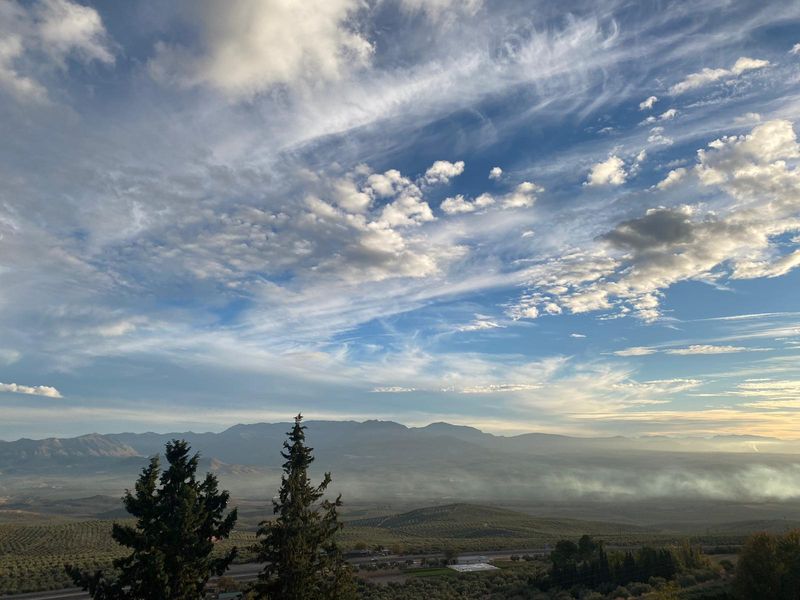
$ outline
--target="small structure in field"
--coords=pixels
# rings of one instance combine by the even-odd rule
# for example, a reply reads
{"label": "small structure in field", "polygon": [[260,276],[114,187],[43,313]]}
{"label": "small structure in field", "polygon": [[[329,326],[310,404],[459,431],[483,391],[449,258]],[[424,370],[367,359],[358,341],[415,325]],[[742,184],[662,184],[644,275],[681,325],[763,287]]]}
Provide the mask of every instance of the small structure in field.
{"label": "small structure in field", "polygon": [[448,568],[461,573],[469,573],[474,572],[498,570],[498,568],[486,562],[470,562],[472,563],[448,565]]}

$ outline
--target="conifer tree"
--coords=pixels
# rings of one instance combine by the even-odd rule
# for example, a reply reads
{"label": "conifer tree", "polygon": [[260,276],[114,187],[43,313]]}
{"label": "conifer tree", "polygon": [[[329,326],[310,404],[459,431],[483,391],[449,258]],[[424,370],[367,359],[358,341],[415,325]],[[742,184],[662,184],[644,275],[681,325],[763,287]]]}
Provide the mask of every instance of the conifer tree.
{"label": "conifer tree", "polygon": [[159,456],[153,457],[136,482],[134,490],[127,490],[123,498],[125,508],[137,520],[134,526],[114,524],[111,536],[120,544],[132,549],[132,554],[114,561],[114,573],[86,572],[68,565],[67,571],[77,585],[88,591],[95,600],[196,600],[203,597],[206,583],[212,575],[223,575],[235,556],[236,548],[222,555],[214,556],[214,542],[229,537],[237,518],[236,509],[225,515],[229,497],[228,491],[219,491],[216,477],[210,473],[201,481],[197,481],[198,454],[190,456],[190,448],[186,441],[174,440],[166,445],[165,454],[169,467],[161,474]]}
{"label": "conifer tree", "polygon": [[302,424],[302,415],[298,415],[281,454],[285,460],[279,496],[273,502],[274,520],[262,522],[258,531],[260,540],[257,547],[259,560],[266,563],[255,589],[258,598],[272,600],[347,600],[356,596],[349,567],[335,541],[335,536],[342,526],[338,519],[338,510],[342,504],[340,495],[334,501],[326,500],[319,502],[331,481],[330,473],[325,474],[322,482],[317,486],[312,485],[307,471],[314,459],[313,449],[305,445],[305,428]]}

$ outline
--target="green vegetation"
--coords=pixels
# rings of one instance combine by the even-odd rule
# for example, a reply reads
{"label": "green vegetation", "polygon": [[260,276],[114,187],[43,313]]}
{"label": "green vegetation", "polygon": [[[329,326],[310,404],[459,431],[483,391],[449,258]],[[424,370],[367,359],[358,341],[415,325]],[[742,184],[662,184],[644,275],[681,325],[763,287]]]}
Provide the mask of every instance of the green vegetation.
{"label": "green vegetation", "polygon": [[348,521],[340,536],[343,543],[347,547],[367,546],[382,546],[396,553],[406,553],[483,551],[501,549],[521,549],[542,548],[567,536],[579,536],[585,533],[602,537],[611,543],[619,545],[637,545],[643,543],[670,543],[678,540],[675,536],[663,535],[645,528],[587,521],[533,517],[518,512],[497,508],[464,504],[454,504],[414,510],[403,514]]}
{"label": "green vegetation", "polygon": [[697,549],[688,545],[666,548],[643,547],[632,551],[605,551],[603,544],[584,535],[577,543],[570,540],[560,540],[548,559],[515,556],[512,560],[494,563],[500,570],[459,575],[448,569],[436,568],[403,570],[407,577],[404,582],[390,582],[386,585],[377,585],[367,580],[360,582],[359,597],[365,600],[403,600],[422,598],[433,600],[573,600],[616,600],[634,598],[653,600],[730,600],[730,583],[721,567],[714,568],[708,559]]}
{"label": "green vegetation", "polygon": [[229,537],[237,518],[236,509],[226,514],[229,495],[227,491],[219,491],[216,477],[208,473],[201,482],[196,477],[199,455],[190,456],[190,449],[186,441],[174,440],[166,445],[165,454],[169,467],[161,473],[159,457],[154,456],[137,481],[133,492],[127,491],[123,499],[126,510],[137,519],[133,525],[114,523],[110,534],[119,545],[130,550],[125,555],[113,560],[113,569],[86,569],[68,564],[66,570],[76,585],[90,592],[91,597],[102,600],[195,600],[203,595],[210,576],[224,574],[236,555],[235,547],[223,553],[214,552],[216,540],[223,540]]}
{"label": "green vegetation", "polygon": [[[63,588],[73,584],[64,570],[65,563],[71,563],[84,570],[106,569],[110,567],[113,560],[125,556],[129,552],[114,541],[111,534],[112,521],[93,520],[31,525],[0,524],[0,593],[13,593]],[[234,530],[229,539],[218,542],[215,546],[215,553],[224,554],[234,547],[247,548],[255,542],[255,532]],[[238,558],[243,561],[252,560],[252,554],[244,553]],[[132,525],[135,521],[125,520],[118,523]]]}
{"label": "green vegetation", "polygon": [[273,501],[273,511],[277,518],[262,523],[258,531],[258,557],[265,565],[255,589],[255,597],[267,600],[349,600],[354,597],[355,590],[349,567],[344,560],[335,538],[341,527],[336,510],[341,506],[341,496],[334,501],[321,500],[331,480],[330,473],[326,473],[320,485],[312,486],[308,476],[308,469],[314,459],[312,449],[305,445],[305,427],[301,424],[302,416],[298,415],[284,445],[284,472],[278,499]]}
{"label": "green vegetation", "polygon": [[755,534],[744,544],[736,569],[736,592],[741,599],[759,598],[769,598],[775,600],[794,600],[800,597],[800,530],[794,530],[782,535],[763,533]]}

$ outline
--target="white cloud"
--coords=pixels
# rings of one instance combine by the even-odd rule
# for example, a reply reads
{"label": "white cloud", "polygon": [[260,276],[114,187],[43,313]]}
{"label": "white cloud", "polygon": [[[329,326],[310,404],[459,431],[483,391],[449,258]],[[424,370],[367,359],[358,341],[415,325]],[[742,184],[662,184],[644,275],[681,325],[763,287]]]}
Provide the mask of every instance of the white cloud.
{"label": "white cloud", "polygon": [[753,350],[744,347],[725,345],[696,344],[686,347],[669,349],[665,351],[667,354],[682,355],[696,355],[719,354],[739,353]]}
{"label": "white cloud", "polygon": [[795,43],[789,52],[791,54],[796,55],[800,55],[800,43]]}
{"label": "white cloud", "polygon": [[745,57],[740,57],[730,69],[718,68],[713,69],[709,68],[704,68],[699,72],[690,74],[682,81],[674,85],[670,89],[670,94],[677,95],[699,88],[703,87],[709,84],[726,78],[738,76],[748,71],[761,69],[770,66],[770,61]]}
{"label": "white cloud", "polygon": [[655,96],[650,96],[639,104],[639,109],[640,111],[652,109],[654,105],[659,99]]}
{"label": "white cloud", "polygon": [[362,5],[358,0],[312,0],[296,3],[279,0],[232,0],[223,4],[210,0],[202,0],[188,4],[182,14],[201,39],[196,48],[159,41],[149,65],[150,72],[159,80],[187,86],[206,85],[234,98],[249,98],[276,85],[317,87],[321,82],[341,79],[351,70],[368,64],[373,51],[372,44],[354,27],[353,18]]}
{"label": "white cloud", "polygon": [[763,119],[760,114],[756,112],[748,112],[735,118],[734,121],[737,124],[744,124],[751,125],[759,122]]}
{"label": "white cloud", "polygon": [[612,185],[616,186],[624,184],[627,178],[624,161],[616,155],[612,155],[607,160],[593,165],[588,176],[587,180],[584,185],[595,186]]}
{"label": "white cloud", "polygon": [[27,6],[21,5],[14,0],[0,3],[0,86],[22,99],[44,102],[49,98],[44,84],[25,72],[34,63],[52,64],[66,72],[66,61],[71,58],[85,65],[94,61],[111,65],[115,60],[100,16],[95,9],[69,0],[40,0]]}
{"label": "white cloud", "polygon": [[669,188],[684,179],[688,172],[686,168],[680,167],[676,169],[670,170],[666,177],[657,184],[656,187],[661,190]]}
{"label": "white cloud", "polygon": [[643,215],[620,223],[600,238],[607,245],[581,251],[564,252],[562,257],[532,269],[530,277],[537,282],[533,292],[522,298],[513,313],[554,300],[574,314],[617,307],[622,315],[630,312],[647,322],[659,319],[660,295],[672,284],[690,279],[717,280],[722,278],[743,279],[779,276],[800,265],[800,249],[793,248],[781,237],[800,230],[800,171],[786,161],[800,157],[800,149],[791,122],[777,120],[757,125],[749,135],[723,137],[708,144],[708,148],[699,150],[697,164],[693,170],[702,189],[709,188],[722,192],[713,212],[704,204],[651,208]]}
{"label": "white cloud", "polygon": [[371,391],[374,393],[409,393],[417,391],[414,387],[391,386],[380,386],[372,389]]}
{"label": "white cloud", "polygon": [[476,315],[476,319],[469,324],[458,326],[456,331],[463,332],[480,331],[501,328],[505,328],[505,326],[495,321],[491,320],[491,318],[483,315]]}
{"label": "white cloud", "polygon": [[570,336],[571,338],[582,339],[588,337],[584,334],[576,333],[571,333]]}
{"label": "white cloud", "polygon": [[448,197],[440,205],[441,210],[448,214],[452,214],[472,212],[476,210],[476,205],[465,198],[463,195],[460,194],[454,197]]}
{"label": "white cloud", "polygon": [[660,121],[673,120],[678,113],[677,109],[671,108],[657,116],[652,115],[646,118],[641,124],[652,124]]}
{"label": "white cloud", "polygon": [[524,181],[515,187],[513,191],[503,197],[502,204],[505,209],[526,208],[533,206],[537,197],[536,195],[544,191],[544,188],[532,182]]}
{"label": "white cloud", "polygon": [[644,356],[653,354],[657,352],[657,350],[653,348],[645,347],[633,347],[613,352],[615,355],[623,357],[638,356]]}
{"label": "white cloud", "polygon": [[670,120],[674,118],[676,116],[678,112],[675,108],[672,108],[659,115],[658,119],[662,121],[665,120]]}
{"label": "white cloud", "polygon": [[66,57],[72,55],[87,63],[93,61],[109,64],[114,63],[114,57],[108,45],[107,35],[100,16],[95,9],[67,0],[41,0],[36,7],[39,34],[44,51],[52,56],[54,60],[63,63]]}
{"label": "white cloud", "polygon": [[479,209],[488,207],[496,203],[493,196],[487,193],[483,193],[471,201],[460,194],[454,197],[448,197],[441,203],[440,207],[445,213],[449,214],[466,213],[473,212]]}
{"label": "white cloud", "polygon": [[496,180],[500,179],[503,173],[503,170],[499,167],[496,166],[491,169],[489,173],[489,179]]}
{"label": "white cloud", "polygon": [[669,145],[673,144],[673,140],[670,138],[664,135],[664,128],[660,126],[651,128],[650,133],[647,139],[648,143],[656,145]]}
{"label": "white cloud", "polygon": [[30,395],[36,395],[54,398],[60,398],[62,397],[60,393],[56,388],[48,386],[31,386],[21,385],[14,383],[0,383],[0,392],[25,394]]}
{"label": "white cloud", "polygon": [[430,185],[448,183],[450,179],[463,173],[465,165],[464,161],[458,161],[454,163],[444,160],[436,160],[433,164],[425,173],[424,182]]}

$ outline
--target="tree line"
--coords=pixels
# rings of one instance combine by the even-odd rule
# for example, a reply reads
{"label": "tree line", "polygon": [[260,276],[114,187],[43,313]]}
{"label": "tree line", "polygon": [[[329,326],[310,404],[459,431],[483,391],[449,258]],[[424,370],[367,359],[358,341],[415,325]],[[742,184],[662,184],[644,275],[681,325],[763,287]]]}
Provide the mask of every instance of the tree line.
{"label": "tree line", "polygon": [[[166,468],[162,471],[159,456],[153,457],[136,482],[133,490],[127,490],[123,498],[125,508],[135,519],[135,525],[114,524],[112,534],[115,541],[130,550],[130,554],[113,561],[113,569],[89,571],[67,564],[65,569],[76,585],[89,592],[94,600],[196,600],[204,596],[206,586],[211,577],[223,575],[238,554],[236,548],[220,555],[214,552],[216,543],[229,537],[237,520],[237,509],[228,510],[229,492],[219,489],[217,477],[210,473],[200,480],[197,476],[199,457],[184,440],[173,440],[165,445]],[[335,536],[342,526],[338,519],[341,497],[332,500],[322,499],[332,477],[327,472],[319,485],[312,484],[307,471],[314,459],[312,448],[306,446],[302,415],[298,415],[283,447],[283,471],[279,493],[273,501],[274,518],[262,521],[257,534],[256,555],[265,564],[248,597],[258,600],[348,600],[355,597],[355,588],[349,567],[336,543]]]}

